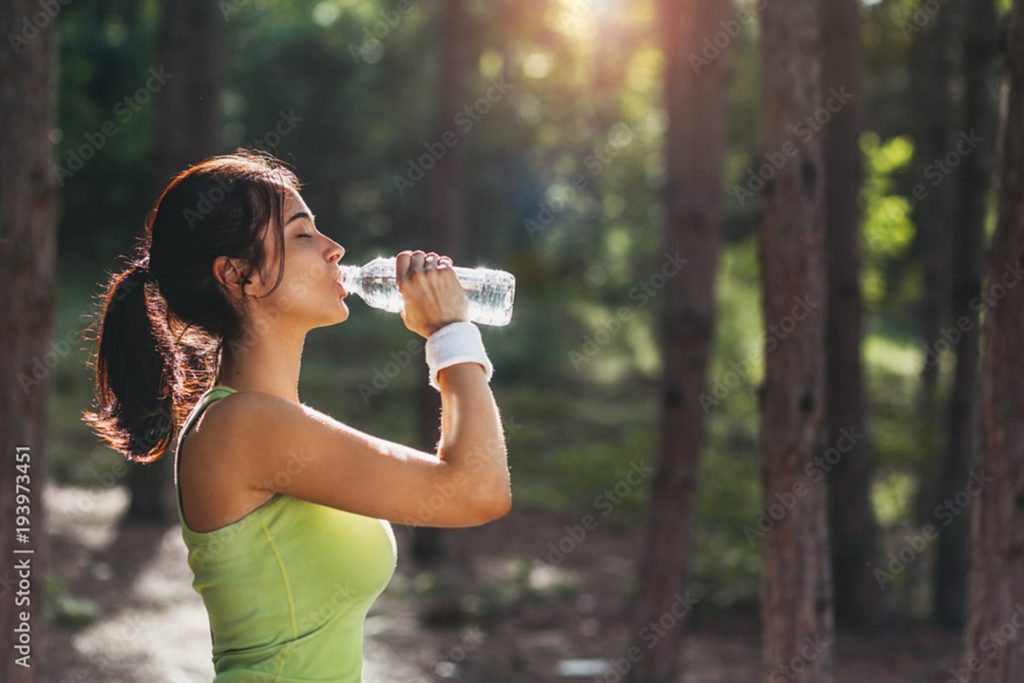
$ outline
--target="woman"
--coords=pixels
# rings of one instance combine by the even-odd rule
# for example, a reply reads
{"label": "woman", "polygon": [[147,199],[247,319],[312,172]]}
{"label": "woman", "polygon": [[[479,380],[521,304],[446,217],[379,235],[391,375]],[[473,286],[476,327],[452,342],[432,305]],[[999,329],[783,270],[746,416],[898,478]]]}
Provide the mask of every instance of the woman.
{"label": "woman", "polygon": [[337,266],[346,250],[318,229],[294,174],[271,156],[242,150],[235,154],[213,157],[180,173],[166,187],[146,221],[146,231],[130,267],[111,279],[103,304],[96,359],[96,409],[84,418],[110,445],[137,463],[152,463],[164,454],[177,428],[174,483],[193,584],[208,609],[216,682],[361,681],[363,621],[369,608],[388,583],[396,566],[396,544],[390,523],[450,528],[479,525],[504,516],[512,504],[503,429],[489,382],[492,370],[474,325],[466,319],[468,301],[448,257],[416,250],[398,253],[396,269],[406,327],[426,339],[430,379],[442,395],[442,437],[434,454],[360,432],[300,402],[297,388],[304,337],[310,329],[344,322],[349,317]]}

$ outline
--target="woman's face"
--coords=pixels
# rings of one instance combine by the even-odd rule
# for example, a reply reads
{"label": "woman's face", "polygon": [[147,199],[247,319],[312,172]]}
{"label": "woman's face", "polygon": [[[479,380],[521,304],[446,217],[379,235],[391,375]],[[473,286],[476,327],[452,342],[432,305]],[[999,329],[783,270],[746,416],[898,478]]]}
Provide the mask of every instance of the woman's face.
{"label": "woman's face", "polygon": [[303,333],[311,329],[339,323],[347,319],[349,312],[343,296],[337,265],[345,252],[344,247],[317,230],[312,212],[298,193],[288,189],[283,208],[283,228],[284,268],[280,284],[272,293],[264,297],[274,284],[280,264],[277,243],[272,230],[268,229],[262,234],[266,260],[261,272],[254,273],[246,289],[247,293],[257,298],[250,298],[248,317],[256,316],[252,322],[267,322],[274,327],[285,326]]}

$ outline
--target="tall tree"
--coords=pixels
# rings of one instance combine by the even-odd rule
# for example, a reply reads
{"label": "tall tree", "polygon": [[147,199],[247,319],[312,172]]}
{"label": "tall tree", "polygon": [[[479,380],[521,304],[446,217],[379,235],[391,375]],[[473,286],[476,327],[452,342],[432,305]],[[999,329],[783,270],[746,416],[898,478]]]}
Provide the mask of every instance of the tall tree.
{"label": "tall tree", "polygon": [[1024,356],[1019,348],[1024,335],[1024,283],[1020,283],[1024,266],[1024,126],[1019,124],[1024,120],[1024,0],[1014,0],[1008,33],[1006,98],[997,183],[999,201],[997,225],[987,257],[986,301],[991,302],[985,313],[982,371],[982,444],[977,492],[972,509],[968,623],[965,632],[965,672],[970,683],[1015,683],[1024,680],[1024,640],[1019,629],[1024,613],[1024,418]]}
{"label": "tall tree", "polygon": [[[726,139],[726,110],[732,68],[730,47],[718,53],[702,53],[703,38],[720,32],[727,23],[738,24],[730,2],[705,3],[698,0],[661,0],[658,5],[664,58],[663,93],[668,122],[664,142],[665,165],[663,251],[658,260],[685,258],[658,303],[658,337],[664,362],[659,399],[660,411],[659,447],[653,481],[650,517],[639,566],[639,594],[633,617],[638,629],[652,621],[658,622],[679,595],[687,596],[690,548],[697,489],[698,468],[705,441],[705,410],[699,399],[707,390],[707,372],[714,339],[715,283],[722,228],[722,181]],[[669,635],[658,639],[630,672],[631,681],[666,682],[680,680],[681,618]]]}
{"label": "tall tree", "polygon": [[860,285],[860,210],[858,198],[863,180],[862,160],[859,143],[863,89],[860,0],[832,0],[823,4],[822,29],[823,36],[822,75],[824,91],[838,94],[837,101],[850,100],[837,110],[823,130],[825,235],[828,291],[826,334],[826,420],[829,445],[844,444],[847,433],[856,435],[827,474],[836,619],[852,625],[869,628],[876,621],[879,602],[879,586],[873,575],[877,552],[877,529],[870,498],[871,479],[870,450],[865,431],[865,398],[861,354],[863,312]]}
{"label": "tall tree", "polygon": [[[464,0],[444,0],[437,18],[436,31],[439,49],[436,89],[436,112],[435,135],[430,139],[443,141],[446,147],[454,135],[457,143],[449,147],[430,172],[431,190],[429,194],[428,214],[422,244],[414,247],[451,256],[457,266],[466,257],[463,200],[464,150],[466,141],[457,139],[461,133],[456,124],[457,113],[465,106],[469,32],[467,10]],[[419,389],[418,429],[421,441],[432,449],[440,439],[438,415],[441,410],[441,395],[424,381]],[[442,553],[440,530],[427,526],[414,528],[413,553],[418,561],[427,562],[439,559]],[[419,352],[422,359],[425,347]],[[425,368],[425,360],[420,365]]]}
{"label": "tall tree", "polygon": [[760,33],[760,67],[758,165],[765,184],[759,195],[759,245],[765,337],[765,377],[760,393],[763,511],[775,523],[763,538],[761,613],[765,681],[832,682],[833,610],[827,522],[827,486],[823,475],[812,476],[814,461],[821,451],[825,408],[825,296],[822,164],[821,139],[799,124],[822,107],[819,3],[815,0],[767,0],[759,5]]}
{"label": "tall tree", "polygon": [[[164,0],[161,4],[160,34],[158,48],[159,63],[169,77],[156,98],[154,192],[158,192],[172,175],[207,156],[219,152],[219,100],[224,44],[224,17],[218,3],[201,0]],[[145,465],[131,464],[127,482],[132,497],[123,523],[153,522],[169,525],[178,521],[173,483],[173,458],[164,457]]]}
{"label": "tall tree", "polygon": [[954,205],[954,185],[949,178],[936,172],[935,162],[948,154],[954,141],[954,120],[949,113],[955,110],[953,56],[956,43],[956,17],[962,0],[935,3],[931,0],[918,0],[913,22],[907,25],[913,29],[911,38],[909,103],[915,124],[911,196],[915,234],[911,252],[925,275],[920,303],[920,338],[926,352],[921,372],[918,400],[917,440],[925,454],[921,485],[914,506],[920,523],[934,523],[933,514],[937,499],[942,431],[934,428],[939,422],[939,343],[942,327],[948,316],[949,288],[949,241]]}
{"label": "tall tree", "polygon": [[58,188],[51,133],[55,125],[57,69],[56,14],[41,13],[38,3],[28,0],[11,0],[0,7],[0,106],[0,286],[0,316],[4,349],[0,356],[0,441],[2,448],[0,475],[0,537],[5,559],[0,575],[0,621],[4,653],[0,679],[14,683],[35,681],[47,630],[42,609],[49,561],[43,493],[48,476],[47,410],[50,381],[51,338],[56,300],[56,224],[58,213]]}
{"label": "tall tree", "polygon": [[[998,19],[994,0],[967,0],[963,34],[963,131],[980,139],[973,150],[963,156],[958,167],[956,200],[953,229],[951,317],[961,334],[955,349],[956,363],[953,386],[949,401],[945,450],[939,479],[938,500],[952,500],[967,487],[978,430],[980,320],[975,304],[980,294],[984,256],[986,201],[992,170],[992,161],[997,124],[991,74],[998,38]],[[966,593],[969,546],[968,515],[959,513],[947,524],[939,525],[932,612],[939,623],[961,627],[966,617]]]}

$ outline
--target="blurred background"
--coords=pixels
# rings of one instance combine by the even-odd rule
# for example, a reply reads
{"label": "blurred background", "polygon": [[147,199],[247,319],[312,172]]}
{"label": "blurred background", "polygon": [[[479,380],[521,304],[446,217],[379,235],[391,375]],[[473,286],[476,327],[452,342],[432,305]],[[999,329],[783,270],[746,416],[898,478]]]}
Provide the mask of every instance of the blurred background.
{"label": "blurred background", "polygon": [[[366,681],[624,680],[642,669],[613,670],[644,623],[680,591],[682,635],[657,638],[683,653],[669,674],[645,671],[644,680],[735,681],[761,679],[759,596],[765,538],[778,523],[770,503],[789,509],[783,489],[763,500],[758,392],[764,390],[765,339],[780,342],[830,295],[835,302],[821,357],[831,379],[820,449],[807,462],[807,484],[830,478],[836,681],[946,681],[954,674],[967,617],[969,473],[978,385],[957,379],[964,346],[949,334],[979,284],[980,246],[996,227],[995,167],[1010,0],[890,0],[787,3],[769,32],[758,20],[768,2],[705,3],[664,0],[398,0],[79,0],[16,4],[4,21],[8,42],[21,57],[53,49],[52,147],[56,243],[54,321],[38,361],[46,386],[45,460],[37,447],[33,484],[47,524],[46,639],[36,643],[37,681],[204,681],[212,676],[205,611],[192,589],[173,505],[169,462],[143,469],[104,447],[80,420],[91,403],[88,328],[108,274],[119,270],[162,186],[178,171],[208,155],[243,147],[269,150],[296,169],[320,230],[344,245],[350,265],[411,248],[451,254],[457,265],[506,269],[518,279],[512,323],[505,327],[480,326],[495,369],[492,385],[506,425],[514,495],[514,512],[488,527],[437,531],[399,527],[399,572],[367,620]],[[346,323],[310,333],[299,387],[303,401],[364,431],[427,449],[436,444],[439,403],[427,386],[421,346],[398,318],[350,296]],[[819,161],[828,179],[818,202],[823,279],[800,300],[786,301],[792,317],[764,325],[758,220],[774,208],[760,196],[769,186],[784,194],[795,156]],[[776,265],[798,271],[814,240],[775,245],[796,258]],[[809,16],[822,37],[801,53],[803,38]]]}

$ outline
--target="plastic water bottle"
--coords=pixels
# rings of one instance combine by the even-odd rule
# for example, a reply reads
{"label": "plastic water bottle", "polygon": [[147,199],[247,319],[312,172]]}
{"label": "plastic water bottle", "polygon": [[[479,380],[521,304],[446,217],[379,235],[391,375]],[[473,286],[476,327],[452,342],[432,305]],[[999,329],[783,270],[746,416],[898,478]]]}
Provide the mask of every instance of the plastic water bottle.
{"label": "plastic water bottle", "polygon": [[[515,277],[506,271],[484,268],[455,267],[456,276],[468,296],[468,319],[476,323],[498,326],[507,325],[511,320],[515,288]],[[361,266],[339,265],[343,286],[347,292],[358,294],[363,301],[373,307],[391,312],[399,312],[403,307],[404,301],[396,281],[396,257],[378,257]]]}

